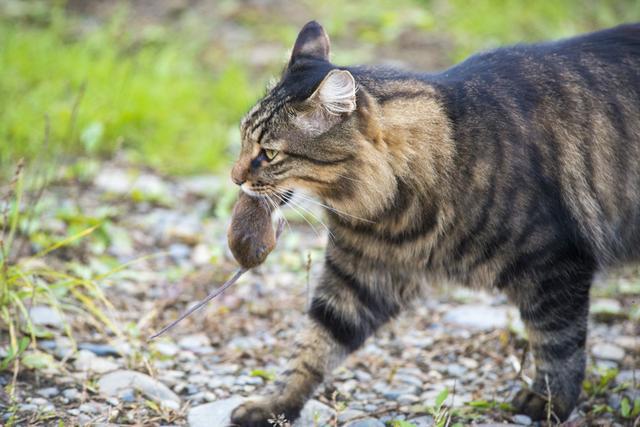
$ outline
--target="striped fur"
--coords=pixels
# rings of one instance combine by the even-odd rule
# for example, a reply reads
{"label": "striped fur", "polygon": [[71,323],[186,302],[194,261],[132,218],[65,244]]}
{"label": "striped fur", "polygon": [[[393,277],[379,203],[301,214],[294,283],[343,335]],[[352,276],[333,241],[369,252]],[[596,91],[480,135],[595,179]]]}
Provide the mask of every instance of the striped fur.
{"label": "striped fur", "polygon": [[[326,211],[333,238],[328,243],[324,269],[310,309],[308,333],[296,351],[276,396],[240,406],[232,415],[236,426],[267,426],[267,416],[281,412],[294,419],[313,391],[342,357],[361,346],[370,335],[419,295],[428,281],[445,280],[502,290],[521,311],[536,360],[537,374],[532,390],[522,390],[513,401],[518,410],[538,419],[545,417],[547,391],[552,392],[551,408],[559,419],[565,419],[576,404],[584,371],[590,284],[595,271],[618,263],[637,261],[640,241],[640,24],[628,25],[552,43],[515,46],[473,56],[461,64],[438,74],[413,74],[367,67],[337,67],[329,62],[328,37],[314,21],[303,28],[281,81],[242,121],[243,148],[232,178],[246,189],[271,197],[286,189],[302,189],[312,193],[333,209]],[[322,100],[312,96],[332,69],[351,73],[357,86],[355,111],[329,115],[321,115]],[[311,133],[296,121],[304,114],[326,121],[322,133]],[[264,149],[279,150],[273,161],[263,158]]]}

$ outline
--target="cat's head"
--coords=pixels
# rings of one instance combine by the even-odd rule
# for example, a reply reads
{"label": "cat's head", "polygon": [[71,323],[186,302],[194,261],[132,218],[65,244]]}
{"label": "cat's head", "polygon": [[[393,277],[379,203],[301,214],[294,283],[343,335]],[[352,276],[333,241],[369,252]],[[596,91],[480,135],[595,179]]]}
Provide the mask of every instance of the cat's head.
{"label": "cat's head", "polygon": [[329,39],[323,28],[313,20],[303,27],[297,38],[288,64],[280,80],[248,113],[241,122],[242,146],[240,156],[232,170],[232,180],[250,195],[268,195],[276,200],[289,190],[302,189],[319,197],[330,204],[356,199],[356,193],[363,191],[360,185],[363,166],[372,162],[363,162],[364,141],[361,132],[362,123],[361,104],[368,102],[359,92],[357,83],[349,70],[332,65],[329,60],[330,48]]}

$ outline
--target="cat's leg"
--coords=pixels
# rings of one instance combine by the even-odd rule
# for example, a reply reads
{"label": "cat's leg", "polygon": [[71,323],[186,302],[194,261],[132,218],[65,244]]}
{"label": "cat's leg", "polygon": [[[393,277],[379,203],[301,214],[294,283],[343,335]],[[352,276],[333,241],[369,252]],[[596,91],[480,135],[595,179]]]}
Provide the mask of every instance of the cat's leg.
{"label": "cat's leg", "polygon": [[327,260],[322,278],[315,292],[309,313],[309,326],[295,347],[289,365],[282,375],[276,391],[261,399],[244,403],[233,411],[231,419],[233,425],[244,427],[270,427],[267,419],[283,414],[287,420],[292,421],[298,417],[301,410],[316,388],[324,379],[343,359],[346,355],[360,347],[369,335],[399,312],[400,305],[393,296],[387,293],[386,283],[381,282],[385,275],[378,275],[376,281],[362,281],[349,267]]}
{"label": "cat's leg", "polygon": [[530,292],[524,292],[517,298],[521,315],[527,330],[530,346],[535,359],[536,375],[531,389],[521,389],[512,402],[517,412],[526,414],[534,420],[546,419],[550,416],[552,421],[563,421],[567,419],[577,402],[581,389],[585,368],[585,351],[589,306],[589,292],[592,276],[588,269],[583,266],[576,266],[570,273],[555,274],[547,273],[546,278],[530,288]]}

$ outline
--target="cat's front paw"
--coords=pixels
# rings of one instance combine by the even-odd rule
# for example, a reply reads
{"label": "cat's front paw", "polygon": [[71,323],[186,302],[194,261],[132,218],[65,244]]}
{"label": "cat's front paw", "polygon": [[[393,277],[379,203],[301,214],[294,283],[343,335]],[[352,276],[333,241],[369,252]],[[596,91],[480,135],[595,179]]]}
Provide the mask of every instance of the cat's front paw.
{"label": "cat's front paw", "polygon": [[562,399],[561,396],[553,396],[551,402],[551,407],[549,407],[549,402],[546,396],[533,390],[527,389],[521,389],[512,400],[512,404],[517,413],[528,415],[533,420],[549,420],[553,422],[566,420],[569,416],[575,404],[566,399]]}
{"label": "cat's front paw", "polygon": [[290,409],[286,410],[284,405],[276,401],[271,401],[267,399],[247,401],[234,409],[231,415],[231,426],[238,427],[260,427],[289,426],[297,415],[298,411]]}

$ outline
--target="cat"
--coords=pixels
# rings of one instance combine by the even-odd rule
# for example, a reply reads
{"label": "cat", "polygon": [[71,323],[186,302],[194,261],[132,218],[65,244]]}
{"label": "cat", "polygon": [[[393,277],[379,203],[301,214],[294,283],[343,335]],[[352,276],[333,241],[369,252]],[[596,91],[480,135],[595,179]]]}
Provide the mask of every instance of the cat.
{"label": "cat", "polygon": [[271,395],[242,404],[231,413],[233,426],[269,426],[268,418],[282,414],[290,421],[296,419],[308,398],[340,361],[420,295],[426,283],[444,280],[502,290],[519,309],[535,359],[536,374],[532,387],[520,390],[513,399],[515,410],[537,420],[545,418],[549,409],[558,420],[567,420],[578,399],[584,374],[590,286],[594,273],[606,267],[639,260],[640,248],[640,24],[630,24],[556,42],[513,46],[475,55],[460,64],[439,73],[423,74],[372,67],[342,67],[331,64],[329,39],[323,28],[313,20],[301,29],[281,79],[241,121],[242,150],[232,172],[232,180],[248,194],[279,201],[292,190],[304,190],[323,201],[331,237],[327,243],[324,267],[308,312],[308,325],[294,348],[290,364]]}

